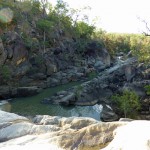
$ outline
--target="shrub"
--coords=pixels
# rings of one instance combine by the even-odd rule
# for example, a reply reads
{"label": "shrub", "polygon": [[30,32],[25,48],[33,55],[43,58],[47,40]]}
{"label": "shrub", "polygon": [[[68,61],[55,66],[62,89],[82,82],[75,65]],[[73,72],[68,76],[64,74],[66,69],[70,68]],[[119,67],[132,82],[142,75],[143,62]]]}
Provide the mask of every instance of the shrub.
{"label": "shrub", "polygon": [[130,113],[134,113],[137,112],[140,108],[141,106],[140,105],[139,98],[136,93],[131,91],[126,90],[124,91],[123,92],[123,93],[119,95],[120,94],[115,94],[117,95],[112,96],[112,101],[113,99],[114,103],[115,101],[120,111],[124,113],[124,116],[126,119],[127,115],[129,116],[133,115]]}
{"label": "shrub", "polygon": [[147,85],[144,87],[146,91],[147,96],[148,95],[150,95],[150,85]]}
{"label": "shrub", "polygon": [[0,74],[2,78],[2,79],[5,83],[7,81],[11,78],[11,73],[8,66],[4,65],[5,66],[1,66],[0,69]]}

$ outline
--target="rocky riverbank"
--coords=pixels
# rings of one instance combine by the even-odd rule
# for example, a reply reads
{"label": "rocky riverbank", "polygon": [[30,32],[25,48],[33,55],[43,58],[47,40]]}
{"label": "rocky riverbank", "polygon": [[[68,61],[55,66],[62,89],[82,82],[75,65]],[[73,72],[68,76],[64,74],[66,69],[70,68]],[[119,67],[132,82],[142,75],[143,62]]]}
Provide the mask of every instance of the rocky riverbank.
{"label": "rocky riverbank", "polygon": [[[150,114],[150,107],[149,109],[150,100],[149,96],[146,92],[145,87],[146,85],[150,85],[150,79],[149,81],[150,73],[150,66],[145,66],[144,64],[140,64],[135,57],[128,58],[130,56],[123,54],[121,60],[116,57],[111,57],[107,50],[101,45],[97,41],[92,41],[88,42],[82,55],[78,53],[75,48],[76,42],[70,38],[68,41],[64,40],[59,47],[47,48],[43,54],[40,50],[34,51],[29,55],[28,48],[24,44],[23,40],[18,33],[13,31],[9,31],[4,35],[3,39],[4,40],[0,39],[0,64],[1,68],[0,77],[0,100],[17,97],[25,97],[34,95],[39,93],[43,88],[49,88],[57,86],[66,84],[70,82],[77,81],[82,81],[83,83],[75,87],[57,92],[53,96],[43,99],[41,99],[41,103],[48,105],[49,104],[74,105],[80,105],[84,106],[97,104],[102,104],[104,109],[102,113],[102,117],[104,121],[113,121],[118,119],[118,116],[114,113],[116,112],[115,107],[112,103],[111,96],[116,93],[118,93],[126,89],[133,91],[140,97],[142,106],[142,113],[149,115],[146,119],[148,119]],[[87,80],[90,74],[98,74],[97,77],[91,78],[91,80]]]}
{"label": "rocky riverbank", "polygon": [[137,149],[135,150],[146,150],[150,148],[149,142],[150,140],[150,135],[148,131],[150,130],[150,121],[133,121],[129,119],[123,119],[117,122],[106,122],[108,123],[100,122],[90,118],[76,117],[72,117],[68,118],[56,116],[40,116],[38,115],[31,119],[25,117],[19,116],[15,114],[2,111],[0,111],[0,149],[5,150],[15,149],[18,150],[28,149],[29,150],[35,148],[43,148],[46,150],[50,149],[63,150],[82,150],[87,149],[98,150],[102,148],[100,147],[105,147],[104,150],[112,150],[112,149],[116,150],[120,149],[125,150]]}
{"label": "rocky riverbank", "polygon": [[[76,42],[71,39],[67,41],[62,42],[59,47],[49,48],[46,49],[45,53],[41,53],[40,48],[36,51],[30,51],[31,54],[29,54],[29,50],[25,45],[24,41],[17,32],[9,31],[8,33],[4,34],[3,41],[0,37],[0,65],[1,69],[0,76],[0,99],[4,99],[9,97],[13,97],[26,96],[19,92],[23,89],[18,89],[18,87],[25,88],[26,94],[31,88],[32,92],[28,95],[36,94],[38,90],[37,88],[47,88],[56,86],[68,83],[74,81],[83,80],[84,82],[87,78],[89,73],[96,70],[103,70],[109,66],[110,66],[111,62],[110,56],[106,49],[99,45],[94,41],[89,42],[85,48],[85,54],[81,55],[76,52],[75,49]],[[27,86],[29,89],[28,91]]]}
{"label": "rocky riverbank", "polygon": [[[118,120],[120,116],[118,116],[115,112],[115,106],[112,105],[111,96],[115,93],[119,92],[125,89],[131,90],[135,92],[141,98],[142,108],[141,115],[142,113],[142,119],[149,119],[150,110],[149,107],[149,96],[148,96],[144,87],[150,84],[147,71],[149,69],[143,68],[145,67],[138,66],[137,61],[135,58],[130,58],[123,61],[121,61],[121,60],[117,62],[112,66],[102,71],[94,78],[88,81],[71,88],[57,92],[52,96],[48,98],[41,99],[41,103],[46,105],[51,104],[58,104],[70,106],[71,105],[89,106],[90,105],[101,104],[103,107],[103,109],[100,116],[101,116],[101,120],[106,121],[113,121]],[[7,96],[8,92],[12,92],[16,94],[15,96],[18,97],[22,97],[31,96],[37,94],[43,89],[36,86],[31,86],[33,87],[20,87],[11,89],[6,87],[3,93]],[[3,89],[3,87],[1,91],[2,93]],[[9,91],[7,92],[5,94],[5,91]]]}
{"label": "rocky riverbank", "polygon": [[145,87],[146,85],[150,85],[150,81],[149,79],[147,70],[149,70],[150,69],[140,65],[139,65],[136,58],[129,58],[123,61],[119,59],[117,63],[112,66],[100,72],[98,76],[91,80],[83,83],[82,84],[68,90],[58,92],[53,96],[42,100],[41,102],[45,104],[52,104],[50,103],[65,105],[69,106],[70,105],[78,105],[85,106],[90,105],[101,104],[103,105],[103,109],[101,117],[102,120],[107,121],[114,121],[118,119],[119,118],[114,112],[115,107],[112,103],[111,97],[116,93],[122,92],[123,90],[127,90],[135,92],[140,98],[141,100],[140,102],[142,106],[142,113],[147,113],[146,119],[149,119],[150,111],[149,105],[150,103],[150,99],[146,91]]}
{"label": "rocky riverbank", "polygon": [[24,117],[16,115],[17,114],[8,113],[1,111],[0,112],[0,124],[1,122],[0,131],[0,142],[1,140],[0,147],[2,149],[13,148],[17,147],[21,149],[29,147],[32,149],[32,143],[34,147],[36,145],[42,146],[46,145],[45,148],[47,149],[51,148],[51,144],[53,147],[53,145],[57,146],[57,148],[68,150],[81,149],[84,147],[95,147],[104,145],[109,142],[113,139],[113,131],[119,126],[126,124],[127,123],[122,122],[106,123],[100,122],[90,118],[74,117],[67,118],[56,116],[37,116],[33,118],[30,120]]}

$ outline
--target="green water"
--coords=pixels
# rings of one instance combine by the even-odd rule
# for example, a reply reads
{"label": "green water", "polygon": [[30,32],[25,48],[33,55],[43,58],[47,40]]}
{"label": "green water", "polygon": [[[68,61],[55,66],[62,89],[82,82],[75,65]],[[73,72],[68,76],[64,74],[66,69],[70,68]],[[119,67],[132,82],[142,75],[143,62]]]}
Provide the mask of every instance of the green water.
{"label": "green water", "polygon": [[55,110],[53,109],[55,106],[55,109],[61,109],[61,106],[57,105],[42,104],[39,102],[45,98],[47,98],[51,96],[57,92],[63,90],[65,90],[76,85],[81,84],[80,82],[71,82],[73,83],[68,83],[68,84],[55,87],[51,88],[45,89],[41,92],[38,94],[34,96],[29,97],[19,98],[14,99],[11,103],[11,112],[18,113],[25,115],[31,115],[42,114],[40,115],[49,114],[55,114]]}
{"label": "green water", "polygon": [[[100,114],[95,110],[93,106],[73,106],[65,107],[60,105],[46,104],[41,104],[40,101],[43,100],[43,99],[51,96],[57,92],[63,90],[65,90],[74,86],[80,85],[82,83],[80,82],[71,82],[73,83],[68,83],[68,84],[43,90],[42,92],[37,95],[31,97],[17,98],[15,99],[10,103],[5,106],[7,106],[7,110],[5,111],[8,111],[22,115],[45,115],[58,116],[62,116],[66,117],[75,116],[90,117],[94,118],[98,120],[100,119]],[[8,109],[9,107],[9,111]]]}

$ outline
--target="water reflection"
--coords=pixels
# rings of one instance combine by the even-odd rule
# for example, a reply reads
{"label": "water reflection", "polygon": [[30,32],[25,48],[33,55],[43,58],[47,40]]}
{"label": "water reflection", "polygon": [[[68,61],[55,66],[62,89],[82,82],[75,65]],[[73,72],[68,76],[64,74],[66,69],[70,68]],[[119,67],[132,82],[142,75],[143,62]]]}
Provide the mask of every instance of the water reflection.
{"label": "water reflection", "polygon": [[[34,108],[34,110],[32,113],[33,108],[31,107],[27,107],[25,110],[25,106],[22,110],[23,111],[19,110],[18,111],[11,108],[14,108],[12,107],[11,107],[11,103],[7,102],[3,103],[2,101],[0,104],[0,110],[11,112],[13,112],[24,115],[29,115],[44,114],[54,116],[58,116],[69,117],[73,116],[80,117],[89,117],[93,118],[97,120],[100,120],[101,105],[95,104],[97,105],[91,106],[72,106],[68,107],[64,106],[66,107],[59,105],[46,105],[47,109],[44,109],[47,111],[43,111],[43,110],[40,112]],[[29,112],[26,110],[30,109],[30,111]],[[45,108],[45,105],[44,106]]]}
{"label": "water reflection", "polygon": [[82,84],[79,82],[77,83],[73,82],[75,83],[71,83],[64,85],[43,90],[44,91],[34,96],[28,97],[12,99],[14,100],[9,102],[11,103],[7,103],[0,106],[0,109],[22,115],[33,115],[31,116],[38,115],[43,115],[58,116],[71,117],[69,116],[86,117],[91,117],[97,120],[100,120],[101,107],[102,106],[97,104],[93,106],[71,106],[67,107],[59,105],[47,104],[40,104],[41,100],[47,97],[49,97],[55,94],[56,92],[67,89],[76,85]]}
{"label": "water reflection", "polygon": [[9,112],[11,111],[11,104],[9,102],[5,101],[0,101],[0,110],[6,111]]}

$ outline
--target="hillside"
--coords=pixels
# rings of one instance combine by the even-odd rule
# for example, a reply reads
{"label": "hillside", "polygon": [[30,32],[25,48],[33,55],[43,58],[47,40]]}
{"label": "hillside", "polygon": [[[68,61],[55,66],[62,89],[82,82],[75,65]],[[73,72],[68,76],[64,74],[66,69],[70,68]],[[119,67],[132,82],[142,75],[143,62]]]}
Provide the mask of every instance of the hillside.
{"label": "hillside", "polygon": [[[74,88],[59,93],[47,99],[41,100],[42,103],[47,104],[52,103],[66,105],[93,105],[97,103],[104,104],[105,111],[102,118],[106,121],[119,119],[114,112],[108,113],[109,111],[106,105],[110,105],[119,116],[123,116],[124,106],[122,109],[122,105],[116,107],[117,103],[112,101],[112,96],[119,93],[120,97],[125,89],[135,93],[139,97],[139,101],[141,105],[140,113],[146,114],[148,120],[150,112],[149,110],[150,99],[149,101],[150,77],[149,65],[150,51],[149,47],[150,38],[139,34],[118,34],[108,33],[100,29],[98,30],[94,25],[88,24],[88,18],[85,14],[81,19],[80,14],[82,10],[76,10],[72,9],[64,2],[60,0],[57,3],[55,7],[45,1],[41,4],[39,1],[29,0],[20,1],[2,0],[0,3],[0,100],[18,97],[22,97],[35,95],[43,89],[57,86],[71,82],[77,81],[81,81],[84,83]],[[131,114],[132,113],[131,109],[128,110]],[[134,95],[132,92],[130,96]]]}

